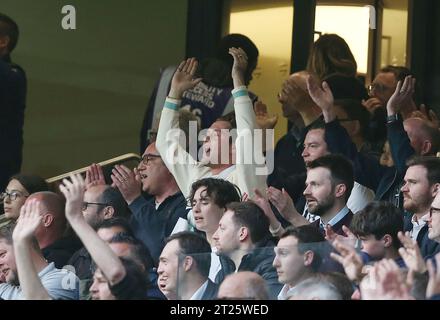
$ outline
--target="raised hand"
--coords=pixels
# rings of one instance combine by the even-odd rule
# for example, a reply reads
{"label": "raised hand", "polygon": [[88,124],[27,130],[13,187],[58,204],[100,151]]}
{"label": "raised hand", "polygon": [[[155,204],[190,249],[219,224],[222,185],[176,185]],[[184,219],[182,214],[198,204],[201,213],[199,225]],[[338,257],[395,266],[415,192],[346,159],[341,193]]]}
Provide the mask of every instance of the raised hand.
{"label": "raised hand", "polygon": [[276,126],[278,119],[278,115],[269,116],[267,109],[267,105],[263,103],[264,102],[257,100],[254,105],[254,110],[256,115],[256,119],[258,126],[262,129],[272,129]]}
{"label": "raised hand", "polygon": [[418,245],[416,240],[413,240],[410,236],[409,232],[407,232],[404,235],[403,232],[398,232],[398,237],[403,246],[398,251],[400,255],[403,259],[405,263],[409,270],[415,272],[420,273],[424,273],[427,269],[426,265],[422,256]]}
{"label": "raised hand", "polygon": [[326,123],[333,121],[336,117],[333,106],[334,100],[332,92],[327,82],[322,82],[322,87],[317,78],[313,76],[309,76],[307,79],[307,86],[310,96],[317,106],[318,105],[320,107],[323,113],[324,119]]}
{"label": "raised hand", "polygon": [[389,117],[399,112],[403,106],[410,105],[412,104],[412,97],[414,93],[416,79],[411,76],[406,76],[403,82],[399,81],[396,87],[395,91],[391,97],[388,101],[387,106],[387,111]]}
{"label": "raised hand", "polygon": [[141,195],[141,179],[139,174],[136,168],[132,171],[124,165],[116,165],[112,171],[111,180],[112,178],[113,183],[120,191],[127,203],[130,204],[137,198]]}
{"label": "raised hand", "polygon": [[271,186],[266,191],[269,200],[277,209],[282,216],[293,225],[296,227],[309,224],[309,221],[302,216],[296,209],[291,198],[284,188],[281,191]]}
{"label": "raised hand", "polygon": [[198,63],[195,58],[189,58],[189,59],[182,61],[176,70],[173,76],[169,96],[170,98],[181,99],[184,91],[194,88],[203,79],[199,78],[195,79],[194,76],[197,69]]}
{"label": "raised hand", "polygon": [[102,168],[99,164],[93,164],[88,167],[88,168],[86,172],[86,180],[85,178],[86,185],[86,189],[88,189],[93,186],[102,185],[106,185],[105,180]]}
{"label": "raised hand", "polygon": [[84,219],[82,212],[82,208],[85,189],[86,185],[83,177],[79,174],[70,174],[70,180],[66,179],[63,179],[59,187],[61,192],[63,193],[66,199],[66,205],[65,209],[66,217],[69,221],[73,219]]}
{"label": "raised hand", "polygon": [[229,54],[231,54],[234,60],[234,61],[231,74],[235,88],[246,85],[245,84],[244,77],[247,67],[248,63],[248,58],[246,53],[243,49],[239,48],[235,48],[233,47],[229,49]]}
{"label": "raised hand", "polygon": [[358,281],[361,279],[362,275],[363,262],[361,257],[351,245],[346,243],[342,240],[335,240],[332,244],[333,246],[339,254],[335,253],[334,252],[330,253],[331,258],[340,263],[343,267],[348,278],[352,281]]}
{"label": "raised hand", "polygon": [[289,221],[289,217],[296,212],[296,210],[294,206],[292,198],[289,195],[285,190],[284,188],[281,190],[277,189],[273,187],[269,187],[267,190],[267,195],[269,200],[277,209],[283,216],[283,217]]}
{"label": "raised hand", "polygon": [[42,216],[40,215],[41,207],[40,201],[35,199],[31,199],[24,204],[21,209],[19,218],[13,232],[13,237],[14,243],[21,241],[29,241],[33,237],[35,232],[40,224],[42,220]]}
{"label": "raised hand", "polygon": [[276,217],[270,205],[269,201],[265,198],[263,193],[258,189],[254,189],[254,194],[255,194],[254,198],[251,201],[258,205],[263,211],[268,218],[270,223],[270,231],[275,235],[280,235],[284,230],[281,225],[281,224]]}

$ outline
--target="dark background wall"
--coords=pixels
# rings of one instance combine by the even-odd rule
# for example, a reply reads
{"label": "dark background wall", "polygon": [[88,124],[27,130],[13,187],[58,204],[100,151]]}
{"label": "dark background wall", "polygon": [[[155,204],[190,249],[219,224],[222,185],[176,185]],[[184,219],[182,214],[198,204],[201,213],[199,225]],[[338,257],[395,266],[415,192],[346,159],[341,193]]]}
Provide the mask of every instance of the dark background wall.
{"label": "dark background wall", "polygon": [[[46,178],[129,152],[138,152],[140,127],[147,102],[162,67],[179,62],[185,56],[187,9],[187,0],[150,1],[142,0],[107,0],[103,1],[77,0],[0,0],[0,11],[13,17],[21,28],[21,37],[12,58],[26,70],[28,78],[28,94],[24,133],[25,141],[23,171],[39,173]],[[67,31],[61,28],[61,8],[65,5],[73,5],[77,12],[77,30]]]}
{"label": "dark background wall", "polygon": [[413,5],[412,37],[411,46],[412,51],[411,62],[411,67],[420,83],[422,90],[422,96],[425,103],[436,110],[440,115],[440,1],[436,0],[414,0]]}

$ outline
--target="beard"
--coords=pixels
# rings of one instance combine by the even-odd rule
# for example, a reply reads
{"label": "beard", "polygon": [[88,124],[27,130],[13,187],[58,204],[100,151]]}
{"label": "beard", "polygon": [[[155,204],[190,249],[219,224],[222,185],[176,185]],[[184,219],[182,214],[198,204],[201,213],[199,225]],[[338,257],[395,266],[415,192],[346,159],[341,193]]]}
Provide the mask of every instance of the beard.
{"label": "beard", "polygon": [[308,211],[313,214],[316,215],[321,216],[328,212],[329,209],[332,208],[335,202],[335,198],[333,197],[328,197],[320,201],[316,200],[316,205],[312,206],[313,207],[308,206]]}
{"label": "beard", "polygon": [[431,204],[434,198],[428,197],[419,198],[415,200],[412,198],[408,197],[404,197],[404,201],[403,206],[404,210],[405,210],[411,213],[420,213],[423,209],[423,211],[430,207]]}

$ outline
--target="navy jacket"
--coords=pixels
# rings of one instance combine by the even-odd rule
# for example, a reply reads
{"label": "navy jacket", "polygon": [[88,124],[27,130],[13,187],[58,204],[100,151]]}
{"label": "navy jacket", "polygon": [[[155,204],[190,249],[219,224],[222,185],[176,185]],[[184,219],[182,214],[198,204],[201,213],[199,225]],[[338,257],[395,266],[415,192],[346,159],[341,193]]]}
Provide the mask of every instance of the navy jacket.
{"label": "navy jacket", "polygon": [[[420,249],[422,255],[425,260],[429,259],[433,257],[440,252],[440,243],[433,240],[429,239],[428,234],[428,226],[426,223],[419,232],[416,239]],[[413,215],[405,213],[404,218],[404,232],[413,230],[413,225],[411,221]]]}
{"label": "navy jacket", "polygon": [[[274,249],[275,243],[271,240],[266,239],[258,243],[255,249],[251,252],[243,257],[237,271],[251,271],[260,275],[265,280],[269,290],[270,299],[276,300],[279,293],[284,286],[278,282],[278,276],[276,270],[272,264],[275,257]],[[236,267],[233,261],[227,257],[222,255],[220,258],[221,268],[216,277],[216,283],[220,284],[228,274],[235,273]]]}
{"label": "navy jacket", "polygon": [[189,209],[186,208],[186,201],[181,192],[169,197],[161,203],[156,211],[154,198],[147,200],[141,195],[131,203],[129,207],[132,213],[130,224],[133,230],[135,237],[143,242],[149,250],[156,266],[158,262],[160,254],[164,246],[164,239],[169,236],[173,230],[179,218],[186,219]]}
{"label": "navy jacket", "polygon": [[2,141],[2,155],[0,158],[0,190],[4,190],[10,177],[20,171],[22,160],[23,132],[25,103],[26,99],[27,83],[25,72],[21,67],[11,62],[9,55],[0,58],[0,141]]}
{"label": "navy jacket", "polygon": [[219,285],[213,282],[209,279],[208,280],[208,284],[206,289],[201,299],[202,300],[213,300],[217,299],[217,292],[218,294]]}

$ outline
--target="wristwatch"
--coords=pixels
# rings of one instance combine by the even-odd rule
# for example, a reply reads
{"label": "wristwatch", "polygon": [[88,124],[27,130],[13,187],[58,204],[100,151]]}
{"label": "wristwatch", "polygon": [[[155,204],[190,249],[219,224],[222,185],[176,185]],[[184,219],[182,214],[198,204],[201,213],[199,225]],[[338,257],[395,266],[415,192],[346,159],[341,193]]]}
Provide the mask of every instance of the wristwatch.
{"label": "wristwatch", "polygon": [[387,115],[386,121],[387,119],[387,124],[390,124],[399,120],[400,120],[400,116],[399,113],[395,113],[394,115],[388,116]]}

